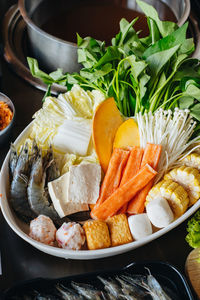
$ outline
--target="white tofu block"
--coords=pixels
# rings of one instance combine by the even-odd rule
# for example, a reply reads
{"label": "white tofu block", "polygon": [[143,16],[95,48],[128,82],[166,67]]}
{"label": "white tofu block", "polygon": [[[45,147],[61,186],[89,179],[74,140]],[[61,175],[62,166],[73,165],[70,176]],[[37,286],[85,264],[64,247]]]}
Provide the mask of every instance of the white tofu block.
{"label": "white tofu block", "polygon": [[86,211],[89,209],[88,204],[84,203],[77,203],[69,202],[67,196],[69,173],[69,172],[63,175],[57,179],[48,183],[48,190],[55,209],[61,218],[68,215],[78,212],[82,211]]}
{"label": "white tofu block", "polygon": [[67,193],[68,201],[75,203],[80,203],[95,204],[99,196],[100,183],[101,179],[101,168],[99,164],[85,163],[75,166],[70,166],[69,173],[68,195]]}
{"label": "white tofu block", "polygon": [[174,220],[174,216],[172,211],[166,199],[162,198],[155,198],[147,204],[146,209],[146,210],[148,217],[153,225],[158,228],[163,228],[169,225]]}
{"label": "white tofu block", "polygon": [[146,213],[142,213],[144,214],[140,214],[129,216],[128,219],[129,227],[134,240],[138,240],[143,238],[151,234],[152,234],[152,227],[149,218],[148,218]]}

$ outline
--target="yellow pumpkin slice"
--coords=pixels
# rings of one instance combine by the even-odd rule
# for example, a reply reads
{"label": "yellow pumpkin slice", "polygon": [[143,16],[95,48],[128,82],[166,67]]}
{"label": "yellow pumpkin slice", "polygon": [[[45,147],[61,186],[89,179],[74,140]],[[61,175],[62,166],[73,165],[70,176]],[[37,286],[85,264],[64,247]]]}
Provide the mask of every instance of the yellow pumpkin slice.
{"label": "yellow pumpkin slice", "polygon": [[106,172],[112,152],[113,147],[113,143],[116,132],[118,128],[123,122],[121,115],[115,103],[114,98],[108,98],[99,105],[96,110],[93,120],[93,141],[96,152],[101,166],[104,172]]}
{"label": "yellow pumpkin slice", "polygon": [[128,119],[123,123],[122,124],[118,129],[115,136],[113,146],[115,148],[125,148],[129,146],[140,146],[140,139],[138,127],[137,123],[132,119]]}

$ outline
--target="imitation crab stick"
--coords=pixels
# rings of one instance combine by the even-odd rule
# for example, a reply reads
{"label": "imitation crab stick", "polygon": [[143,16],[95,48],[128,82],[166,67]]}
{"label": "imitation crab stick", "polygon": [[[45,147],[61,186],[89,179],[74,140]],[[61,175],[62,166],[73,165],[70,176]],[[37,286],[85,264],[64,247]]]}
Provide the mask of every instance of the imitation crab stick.
{"label": "imitation crab stick", "polygon": [[150,165],[146,164],[143,168],[141,168],[137,174],[133,177],[125,184],[121,186],[109,197],[100,205],[94,208],[91,213],[91,217],[95,219],[98,219],[105,220],[109,217],[114,215],[120,208],[121,207],[136,195],[136,193],[140,191],[145,185],[147,185],[150,180],[154,178],[157,173]]}
{"label": "imitation crab stick", "polygon": [[[134,214],[143,213],[144,209],[144,204],[149,191],[153,185],[154,180],[151,180],[128,204],[127,211],[130,214]],[[152,168],[157,169],[161,153],[162,148],[161,145],[151,144],[152,143],[147,143],[144,153],[141,165],[141,169],[145,164],[149,164]]]}
{"label": "imitation crab stick", "polygon": [[[141,163],[144,151],[143,149],[137,146],[133,146],[130,153],[127,163],[126,167],[125,167],[123,175],[121,180],[120,185],[121,186],[127,182],[134,176],[136,175],[139,170],[141,166]],[[119,214],[124,213],[126,212],[128,203],[127,203],[123,205],[118,212]]]}
{"label": "imitation crab stick", "polygon": [[104,202],[119,186],[121,181],[123,171],[128,159],[130,151],[124,150],[119,148],[115,148],[113,151],[108,167],[107,171],[104,178],[100,191],[100,195],[96,205],[97,206]]}

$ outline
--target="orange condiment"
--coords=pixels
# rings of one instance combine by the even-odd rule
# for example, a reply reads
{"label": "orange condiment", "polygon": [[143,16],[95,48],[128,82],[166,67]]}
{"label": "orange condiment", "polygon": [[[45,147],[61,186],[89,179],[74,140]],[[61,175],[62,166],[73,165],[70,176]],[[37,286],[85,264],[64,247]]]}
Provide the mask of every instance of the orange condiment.
{"label": "orange condiment", "polygon": [[1,101],[0,102],[0,130],[2,130],[7,127],[10,122],[11,122],[13,115],[13,113],[5,102]]}

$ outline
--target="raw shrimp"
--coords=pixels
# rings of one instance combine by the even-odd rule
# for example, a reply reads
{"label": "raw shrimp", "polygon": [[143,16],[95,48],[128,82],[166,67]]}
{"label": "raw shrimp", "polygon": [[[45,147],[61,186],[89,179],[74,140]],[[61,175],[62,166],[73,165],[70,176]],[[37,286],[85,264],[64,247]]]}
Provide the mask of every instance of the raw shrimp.
{"label": "raw shrimp", "polygon": [[46,162],[48,166],[47,165],[46,175],[46,179],[47,183],[56,179],[60,176],[60,171],[57,164],[55,159],[54,156],[53,151],[51,145],[50,148],[49,147],[46,157],[47,155],[47,162]]}
{"label": "raw shrimp", "polygon": [[45,190],[46,169],[44,168],[42,154],[40,148],[39,152],[34,160],[32,164],[30,177],[27,190],[28,196],[28,200],[32,210],[38,215],[42,214],[45,215],[49,216],[54,221],[58,219],[59,217],[57,213],[52,204],[49,204],[48,198],[48,194]]}
{"label": "raw shrimp", "polygon": [[118,282],[115,282],[112,278],[108,278],[110,279],[108,280],[99,276],[96,277],[104,284],[104,286],[105,290],[110,294],[115,297],[117,298],[119,294],[121,291],[121,289],[117,283]]}
{"label": "raw shrimp", "polygon": [[17,151],[14,145],[15,144],[11,144],[10,152],[9,165],[9,169],[10,181],[12,181],[14,173],[17,163],[18,158]]}
{"label": "raw shrimp", "polygon": [[98,290],[91,285],[82,283],[77,283],[72,281],[71,284],[74,289],[81,295],[87,299],[92,300],[101,300],[101,291]]}
{"label": "raw shrimp", "polygon": [[78,294],[73,290],[69,288],[64,286],[61,284],[57,284],[55,287],[59,292],[62,296],[62,299],[69,300],[83,300],[84,298],[79,294]]}
{"label": "raw shrimp", "polygon": [[[31,209],[28,202],[27,195],[28,176],[29,170],[29,159],[28,146],[29,145],[25,144],[22,149],[19,155],[13,175],[13,178],[11,183],[10,194],[10,201],[13,208],[18,215],[20,215],[23,220],[27,222],[35,217],[34,213]],[[14,163],[11,167],[13,168]]]}
{"label": "raw shrimp", "polygon": [[152,276],[149,270],[149,276],[148,274],[147,279],[148,287],[146,287],[149,291],[153,299],[154,300],[172,300],[172,298],[167,295],[164,291],[160,284],[159,283],[153,275]]}
{"label": "raw shrimp", "polygon": [[134,285],[129,283],[121,278],[117,276],[116,275],[116,280],[119,281],[122,287],[122,291],[125,297],[126,296],[130,296],[129,298],[131,299],[132,296],[132,299],[143,299],[147,294],[148,293],[144,292],[138,287]]}
{"label": "raw shrimp", "polygon": [[[43,165],[46,170],[46,176],[45,185],[45,189],[48,189],[48,182],[52,181],[56,179],[60,176],[60,171],[58,167],[57,163],[54,157],[53,151],[51,145],[50,147],[47,151],[46,155],[43,158]],[[48,198],[49,203],[52,204],[52,201],[50,195]]]}

